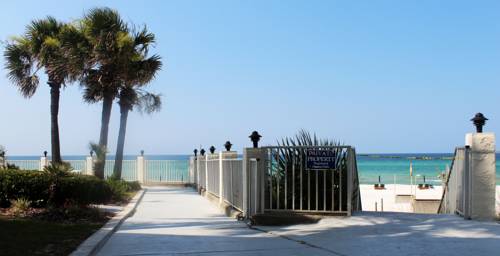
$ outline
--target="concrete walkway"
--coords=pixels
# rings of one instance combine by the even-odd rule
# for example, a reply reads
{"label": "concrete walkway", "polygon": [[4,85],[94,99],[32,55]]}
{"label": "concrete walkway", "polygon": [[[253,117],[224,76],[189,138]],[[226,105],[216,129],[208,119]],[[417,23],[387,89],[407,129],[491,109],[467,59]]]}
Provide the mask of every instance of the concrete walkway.
{"label": "concrete walkway", "polygon": [[422,214],[378,212],[362,212],[350,217],[325,218],[316,224],[298,225],[283,227],[257,227],[274,234],[305,242],[321,248],[333,251],[338,255],[374,256],[378,255],[383,256],[410,255],[419,256],[423,255],[456,256],[483,256],[500,255],[500,224],[495,222],[481,222],[468,220],[452,215]]}
{"label": "concrete walkway", "polygon": [[325,218],[316,224],[281,227],[255,227],[260,230],[249,229],[245,224],[224,216],[214,205],[190,188],[176,188],[154,187],[148,190],[134,215],[126,220],[118,232],[114,234],[101,250],[98,255],[270,255],[274,256],[287,255],[426,255],[454,256],[459,255],[500,255],[500,223],[468,221],[453,215],[425,215],[401,213],[386,213],[366,212],[350,217],[341,217]]}
{"label": "concrete walkway", "polygon": [[248,228],[245,224],[224,216],[214,205],[191,189],[187,188],[175,188],[153,187],[148,190],[134,215],[125,221],[118,231],[113,235],[100,251],[98,255],[271,255],[275,256],[286,255],[332,255],[332,253],[324,250]]}

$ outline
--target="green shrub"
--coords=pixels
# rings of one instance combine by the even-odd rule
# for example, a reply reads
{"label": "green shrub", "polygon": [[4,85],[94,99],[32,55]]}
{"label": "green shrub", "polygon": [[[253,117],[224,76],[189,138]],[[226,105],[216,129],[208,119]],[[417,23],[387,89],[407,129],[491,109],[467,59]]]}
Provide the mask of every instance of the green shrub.
{"label": "green shrub", "polygon": [[129,197],[130,193],[133,192],[140,190],[141,188],[140,184],[137,182],[130,182],[119,179],[111,178],[110,178],[106,181],[110,187],[112,191],[112,200],[114,201],[121,202],[126,201]]}
{"label": "green shrub", "polygon": [[128,186],[129,192],[133,192],[141,190],[142,188],[139,182],[137,181],[129,181],[131,182],[127,182]]}
{"label": "green shrub", "polygon": [[49,177],[38,171],[14,170],[0,170],[0,205],[3,207],[7,207],[10,205],[10,201],[24,198],[31,201],[34,206],[43,206],[47,203],[49,196],[49,191],[50,177]]}
{"label": "green shrub", "polygon": [[112,196],[112,191],[109,185],[104,181],[92,176],[69,174],[63,177],[51,175],[46,172],[17,170],[0,170],[0,206],[7,207],[11,200],[15,200],[20,198],[24,198],[32,202],[32,205],[36,207],[43,207],[49,203],[59,206],[67,203],[80,205],[95,204],[101,204],[109,202]]}
{"label": "green shrub", "polygon": [[104,181],[94,176],[78,175],[73,175],[61,178],[55,193],[54,202],[57,205],[69,203],[80,205],[97,204],[104,204],[110,201],[112,196],[112,191],[109,185]]}

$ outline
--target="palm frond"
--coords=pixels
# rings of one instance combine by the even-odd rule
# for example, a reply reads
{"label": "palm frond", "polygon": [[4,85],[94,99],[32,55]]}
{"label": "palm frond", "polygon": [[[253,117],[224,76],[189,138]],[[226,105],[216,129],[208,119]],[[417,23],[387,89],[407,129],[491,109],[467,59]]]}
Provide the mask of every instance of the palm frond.
{"label": "palm frond", "polygon": [[16,85],[23,96],[29,98],[35,93],[39,83],[39,79],[36,73],[37,69],[35,60],[30,49],[30,45],[28,41],[23,39],[7,44],[4,54],[6,61],[5,67],[8,71],[8,78]]}
{"label": "palm frond", "polygon": [[134,43],[137,50],[145,55],[148,55],[149,47],[155,44],[156,42],[155,35],[152,33],[148,31],[146,26],[144,26],[140,31],[135,33],[134,39]]}
{"label": "palm frond", "polygon": [[162,102],[161,98],[161,94],[157,94],[146,92],[139,97],[137,106],[138,106],[139,111],[142,113],[150,114],[155,112],[159,112],[161,110]]}

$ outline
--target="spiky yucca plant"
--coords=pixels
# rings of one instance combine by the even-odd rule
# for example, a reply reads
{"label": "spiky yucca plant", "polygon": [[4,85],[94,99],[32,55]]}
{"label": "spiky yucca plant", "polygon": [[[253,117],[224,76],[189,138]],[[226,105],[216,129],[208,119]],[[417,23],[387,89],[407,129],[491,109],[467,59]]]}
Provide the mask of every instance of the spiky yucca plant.
{"label": "spiky yucca plant", "polygon": [[[318,139],[316,135],[304,130],[300,130],[295,137],[286,137],[277,143],[279,147],[271,152],[270,166],[272,187],[273,209],[285,209],[285,204],[287,209],[294,209],[334,211],[343,211],[347,210],[347,162],[348,154],[347,147],[345,147],[338,141],[326,139]],[[307,156],[307,149],[314,148],[320,150],[328,150],[334,159],[334,168],[330,170],[307,170],[306,162]],[[266,198],[268,206],[270,194],[267,194]],[[357,185],[357,174],[354,178]],[[285,200],[285,190],[287,195]]]}

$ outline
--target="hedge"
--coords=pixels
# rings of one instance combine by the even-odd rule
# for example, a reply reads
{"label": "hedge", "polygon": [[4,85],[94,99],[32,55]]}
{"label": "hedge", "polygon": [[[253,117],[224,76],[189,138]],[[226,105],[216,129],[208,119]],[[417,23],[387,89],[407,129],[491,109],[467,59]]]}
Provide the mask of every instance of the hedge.
{"label": "hedge", "polygon": [[112,191],[109,185],[104,181],[93,176],[77,175],[72,175],[55,178],[42,172],[37,171],[15,170],[0,170],[0,206],[6,207],[12,200],[23,198],[29,200],[36,206],[46,206],[51,196],[51,185],[53,190],[51,203],[60,205],[68,202],[81,205],[92,204],[102,204],[110,201],[112,195]]}

